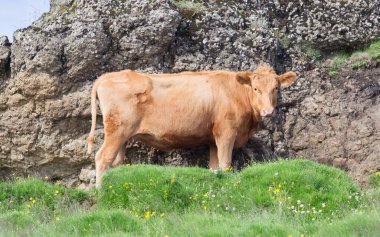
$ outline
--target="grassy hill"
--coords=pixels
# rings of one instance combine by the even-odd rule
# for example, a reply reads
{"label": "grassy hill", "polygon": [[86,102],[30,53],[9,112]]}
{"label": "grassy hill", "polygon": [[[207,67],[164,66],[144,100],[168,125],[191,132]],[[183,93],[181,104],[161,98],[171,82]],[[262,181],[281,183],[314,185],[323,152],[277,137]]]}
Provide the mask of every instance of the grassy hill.
{"label": "grassy hill", "polygon": [[[101,190],[86,192],[62,187],[59,183],[52,184],[36,179],[20,179],[0,183],[0,236],[7,236],[377,236],[380,231],[380,189],[374,185],[372,189],[361,190],[340,170],[304,160],[285,160],[272,163],[255,164],[239,172],[223,171],[212,172],[201,168],[167,167],[145,165],[121,166],[106,173]],[[375,175],[372,184],[379,184]]]}

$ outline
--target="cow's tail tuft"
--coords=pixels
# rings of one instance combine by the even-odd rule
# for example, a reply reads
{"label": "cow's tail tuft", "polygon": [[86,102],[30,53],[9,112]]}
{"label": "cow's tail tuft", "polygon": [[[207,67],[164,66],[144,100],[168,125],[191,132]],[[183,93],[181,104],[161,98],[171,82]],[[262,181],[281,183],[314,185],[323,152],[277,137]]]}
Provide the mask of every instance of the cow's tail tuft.
{"label": "cow's tail tuft", "polygon": [[90,133],[87,139],[88,147],[87,153],[90,154],[92,153],[94,144],[94,135],[96,124],[97,110],[97,106],[96,102],[97,92],[98,80],[96,80],[93,85],[92,91],[91,94],[91,109],[92,121]]}

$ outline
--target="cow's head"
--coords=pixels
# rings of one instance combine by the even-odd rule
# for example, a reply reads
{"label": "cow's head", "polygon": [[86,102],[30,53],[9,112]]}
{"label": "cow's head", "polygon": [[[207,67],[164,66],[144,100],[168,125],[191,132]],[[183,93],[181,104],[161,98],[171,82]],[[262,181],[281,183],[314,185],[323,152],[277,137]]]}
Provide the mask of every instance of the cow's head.
{"label": "cow's head", "polygon": [[260,66],[255,72],[239,72],[237,75],[237,80],[241,83],[245,85],[248,89],[252,91],[251,101],[250,102],[253,109],[257,111],[262,117],[268,117],[272,115],[275,109],[277,102],[277,94],[279,90],[285,88],[289,86],[294,82],[296,78],[296,74],[292,71],[279,75],[277,75],[273,69],[269,67],[264,67]]}

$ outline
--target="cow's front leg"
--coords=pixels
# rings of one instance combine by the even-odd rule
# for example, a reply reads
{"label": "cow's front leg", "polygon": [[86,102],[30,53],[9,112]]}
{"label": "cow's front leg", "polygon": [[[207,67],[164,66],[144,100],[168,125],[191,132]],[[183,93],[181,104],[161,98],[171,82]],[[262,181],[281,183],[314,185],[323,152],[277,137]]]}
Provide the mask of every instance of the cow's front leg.
{"label": "cow's front leg", "polygon": [[217,150],[217,154],[219,166],[219,168],[224,169],[222,170],[229,169],[231,166],[232,154],[233,148],[235,141],[235,137],[237,136],[233,136],[229,135],[231,136],[223,136],[217,137],[215,138],[216,142]]}
{"label": "cow's front leg", "polygon": [[219,166],[218,161],[217,150],[216,146],[211,145],[209,149],[210,149],[209,166],[210,169],[212,170],[216,170]]}

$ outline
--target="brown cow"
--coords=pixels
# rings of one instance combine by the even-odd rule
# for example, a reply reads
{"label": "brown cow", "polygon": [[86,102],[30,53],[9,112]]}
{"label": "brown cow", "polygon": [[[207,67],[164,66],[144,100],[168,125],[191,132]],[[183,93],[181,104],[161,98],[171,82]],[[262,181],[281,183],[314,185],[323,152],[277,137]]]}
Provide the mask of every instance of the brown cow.
{"label": "brown cow", "polygon": [[198,72],[184,72],[176,74],[147,74],[129,70],[104,74],[94,82],[91,98],[92,128],[88,139],[88,153],[91,153],[94,141],[94,133],[96,122],[96,97],[98,98],[103,117],[105,133],[104,143],[96,155],[96,184],[99,188],[102,175],[108,167],[120,164],[125,157],[126,142],[131,138],[138,140],[162,150],[168,150],[193,147],[207,143],[210,147],[210,153],[209,168],[230,168],[233,147],[242,147],[257,128],[261,116],[271,116],[276,105],[277,91],[292,84],[297,76],[294,72],[288,72],[278,76],[272,68],[266,67],[260,67],[254,72],[238,72],[220,71]]}

